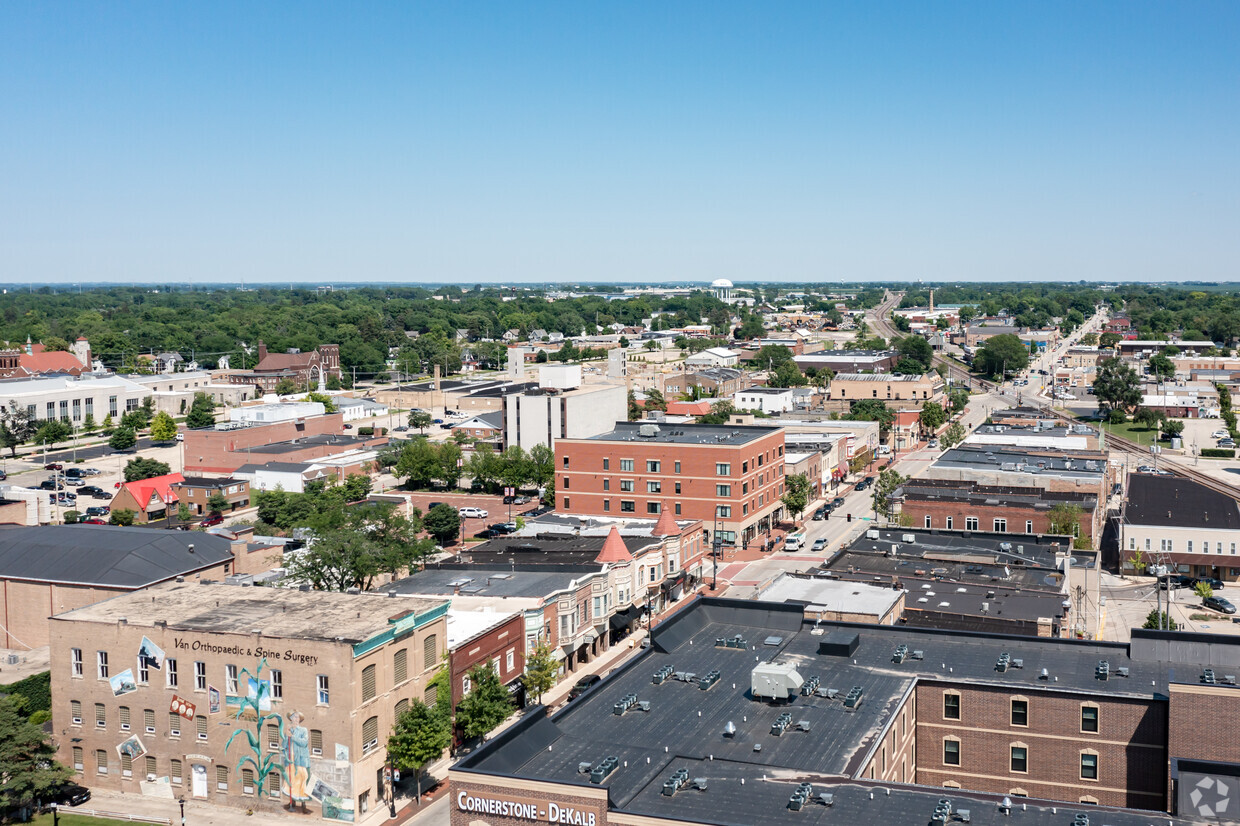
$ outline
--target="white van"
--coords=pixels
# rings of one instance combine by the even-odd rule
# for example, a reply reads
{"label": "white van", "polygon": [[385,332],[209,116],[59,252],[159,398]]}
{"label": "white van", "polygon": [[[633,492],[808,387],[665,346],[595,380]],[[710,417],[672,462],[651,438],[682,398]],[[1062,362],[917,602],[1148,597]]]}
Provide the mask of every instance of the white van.
{"label": "white van", "polygon": [[805,543],[804,536],[800,534],[791,534],[786,538],[785,545],[785,551],[795,551],[801,549]]}
{"label": "white van", "polygon": [[888,445],[880,445],[877,450],[877,455],[882,456],[890,455],[892,451],[891,447]]}

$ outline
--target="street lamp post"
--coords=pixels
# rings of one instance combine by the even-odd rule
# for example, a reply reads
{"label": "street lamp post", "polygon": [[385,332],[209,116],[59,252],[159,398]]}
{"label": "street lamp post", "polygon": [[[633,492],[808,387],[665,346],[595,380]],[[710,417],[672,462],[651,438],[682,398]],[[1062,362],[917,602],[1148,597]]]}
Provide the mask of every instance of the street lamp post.
{"label": "street lamp post", "polygon": [[181,826],[185,826],[186,821],[185,818],[185,802],[186,802],[184,797],[179,797],[178,801],[180,808],[180,818]]}

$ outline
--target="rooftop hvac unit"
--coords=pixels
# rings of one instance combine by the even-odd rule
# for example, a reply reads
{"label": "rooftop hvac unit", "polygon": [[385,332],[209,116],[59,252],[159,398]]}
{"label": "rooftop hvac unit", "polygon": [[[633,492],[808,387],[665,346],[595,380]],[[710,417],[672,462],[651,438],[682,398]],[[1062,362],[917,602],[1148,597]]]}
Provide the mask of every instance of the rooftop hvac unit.
{"label": "rooftop hvac unit", "polygon": [[880,535],[879,531],[875,529],[867,530],[866,536],[870,539],[879,539]]}
{"label": "rooftop hvac unit", "polygon": [[804,681],[797,671],[794,665],[785,663],[761,663],[754,668],[751,674],[751,690],[754,697],[759,699],[790,700],[798,694]]}
{"label": "rooftop hvac unit", "polygon": [[916,538],[915,534],[902,534],[902,542],[909,544],[915,544]]}
{"label": "rooftop hvac unit", "polygon": [[639,435],[647,438],[656,436],[659,432],[660,428],[657,424],[643,424],[639,426]]}

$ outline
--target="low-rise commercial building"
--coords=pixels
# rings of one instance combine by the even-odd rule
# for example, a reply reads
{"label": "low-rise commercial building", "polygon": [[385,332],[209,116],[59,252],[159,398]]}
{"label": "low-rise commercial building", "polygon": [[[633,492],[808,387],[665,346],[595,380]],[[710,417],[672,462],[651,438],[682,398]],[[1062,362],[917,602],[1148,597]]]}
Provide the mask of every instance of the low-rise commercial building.
{"label": "low-rise commercial building", "polygon": [[[1208,738],[1203,750],[1180,725],[1234,703],[1236,688],[1213,679],[1237,657],[1236,638],[1135,630],[1130,644],[1106,643],[822,622],[804,617],[804,606],[705,598],[654,630],[651,647],[555,715],[532,714],[453,766],[449,802],[455,826],[476,822],[507,826],[548,817],[557,822],[612,825],[850,823],[874,820],[906,826],[936,821],[1098,822],[1137,826],[1178,811],[1172,826],[1200,820],[1201,789],[1230,788],[1239,750],[1223,738]],[[1233,806],[1233,795],[1214,795],[1211,806]]]}
{"label": "low-rise commercial building", "polygon": [[811,353],[794,356],[793,360],[803,372],[811,368],[821,371],[829,370],[835,373],[889,373],[900,358],[896,350],[825,350]]}
{"label": "low-rise commercial building", "polygon": [[109,415],[117,422],[121,416],[138,408],[152,394],[149,388],[123,377],[108,373],[84,373],[76,376],[56,375],[0,380],[0,405],[7,407],[14,403],[25,408],[33,419],[41,421],[56,419],[68,421],[79,428],[89,416],[95,423],[102,423]]}
{"label": "low-rise commercial building", "polygon": [[178,502],[187,504],[195,516],[207,515],[211,510],[210,499],[217,494],[227,502],[222,511],[225,514],[250,505],[250,488],[247,480],[229,477],[187,477],[171,485],[172,490],[176,493]]}
{"label": "low-rise commercial building", "polygon": [[278,805],[266,807],[270,818],[287,806],[325,820],[356,821],[386,800],[384,744],[396,718],[414,699],[435,703],[434,690],[426,685],[445,651],[447,601],[169,581],[137,592],[59,614],[51,620],[51,695],[60,759],[85,784],[114,791],[196,799],[249,809],[265,797]]}
{"label": "low-rise commercial building", "polygon": [[50,616],[174,579],[222,578],[234,573],[236,557],[246,554],[246,544],[210,534],[117,527],[103,529],[89,525],[59,525],[36,527],[0,527],[0,648],[29,649],[48,645]]}
{"label": "low-rise commercial building", "polygon": [[827,399],[840,405],[851,405],[863,400],[880,400],[895,408],[919,407],[925,401],[943,402],[945,384],[942,377],[935,371],[920,375],[843,373],[835,375],[827,389]]}
{"label": "low-rise commercial building", "polygon": [[743,410],[759,411],[768,415],[776,415],[794,410],[794,394],[792,388],[752,387],[736,393],[734,403],[736,408]]}
{"label": "low-rise commercial building", "polygon": [[1130,571],[1139,560],[1148,568],[1157,564],[1167,565],[1179,574],[1213,578],[1229,582],[1240,581],[1240,503],[1232,497],[1187,478],[1146,473],[1133,473],[1128,477],[1126,498],[1119,522],[1121,564]]}
{"label": "low-rise commercial building", "polygon": [[1084,538],[1094,548],[1101,535],[1106,506],[1099,508],[1098,498],[1091,492],[1055,492],[1033,487],[992,486],[966,480],[939,480],[914,478],[907,481],[894,493],[902,514],[907,515],[912,525],[922,528],[963,529],[966,524],[974,524],[986,531],[1029,535],[1056,533],[1063,525],[1052,525],[1052,519],[1074,519],[1076,526],[1071,535]]}

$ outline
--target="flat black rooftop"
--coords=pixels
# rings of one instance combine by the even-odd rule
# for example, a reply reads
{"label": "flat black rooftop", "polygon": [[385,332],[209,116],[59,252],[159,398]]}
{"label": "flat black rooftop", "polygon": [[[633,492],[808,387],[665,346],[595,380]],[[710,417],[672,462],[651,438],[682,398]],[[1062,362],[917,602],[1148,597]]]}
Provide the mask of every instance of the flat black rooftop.
{"label": "flat black rooftop", "polygon": [[1082,450],[1004,445],[964,444],[947,451],[934,463],[934,467],[951,467],[1028,472],[1035,475],[1040,472],[1077,476],[1085,478],[1099,477],[1106,471],[1108,459],[1105,453],[1097,450]]}
{"label": "flat black rooftop", "polygon": [[1056,554],[1071,552],[1072,538],[1065,536],[1043,535],[1022,535],[961,531],[873,528],[860,535],[847,550],[852,552],[924,559],[936,565],[951,564],[1020,568],[1029,567],[1056,568]]}
{"label": "flat black rooftop", "polygon": [[680,444],[712,444],[743,445],[769,435],[781,429],[773,426],[688,424],[659,425],[651,436],[642,435],[640,428],[652,423],[638,422],[617,422],[613,431],[588,438],[597,441],[630,442],[650,442]]}
{"label": "flat black rooftop", "polygon": [[1128,481],[1128,502],[1124,519],[1128,524],[1171,527],[1177,526],[1229,530],[1240,530],[1240,506],[1235,499],[1184,477],[1133,473]]}
{"label": "flat black rooftop", "polygon": [[430,567],[385,586],[382,590],[403,595],[450,595],[541,598],[553,592],[569,587],[577,579],[600,570],[598,565],[568,565],[551,568],[543,565],[536,568],[504,565],[445,564]]}
{"label": "flat black rooftop", "polygon": [[[621,766],[605,781],[611,810],[709,824],[865,823],[926,824],[939,797],[958,799],[958,805],[998,822],[997,796],[934,788],[862,783],[853,777],[865,767],[905,698],[919,680],[1011,687],[1025,694],[1047,691],[1162,699],[1173,674],[1181,681],[1195,681],[1206,667],[1234,668],[1240,641],[1209,639],[1205,635],[1134,631],[1132,645],[862,625],[825,623],[819,628],[802,618],[801,606],[702,597],[654,630],[651,646],[551,718],[535,712],[460,762],[453,769],[591,788],[578,766],[615,755]],[[758,660],[793,664],[802,678],[819,677],[821,687],[841,690],[836,698],[798,696],[790,705],[772,705],[750,698],[750,674]],[[1021,811],[1019,799],[1011,821],[1070,823],[1075,810],[1104,811],[1098,808],[1056,803]],[[837,795],[833,807],[815,803],[798,813],[786,808],[793,787],[804,781]],[[707,692],[693,682],[670,679],[657,686],[651,676],[662,667],[702,675],[717,668],[721,679]],[[680,767],[708,781],[707,791],[685,788],[670,798],[661,793],[663,782]],[[1105,824],[1136,825],[1168,820],[1161,813],[1106,809]],[[858,638],[858,647],[844,655],[819,654],[819,643],[840,633]],[[650,710],[613,714],[613,706],[630,694],[650,703]],[[862,687],[864,702],[854,711],[845,710],[841,698],[855,686]],[[769,731],[782,712],[791,711],[794,726],[778,738]],[[923,656],[896,664],[892,654],[900,643]],[[1024,662],[1001,673],[995,665],[1004,652]],[[1095,678],[1095,665],[1107,660],[1113,676],[1105,681]],[[746,647],[716,647],[716,640],[740,636]],[[1171,662],[1191,651],[1210,663]],[[723,734],[729,721],[736,728],[734,737]],[[1048,813],[1052,805],[1064,810],[1053,819]],[[809,731],[795,730],[800,720],[808,721]],[[1120,667],[1130,669],[1127,677],[1116,676]]]}

